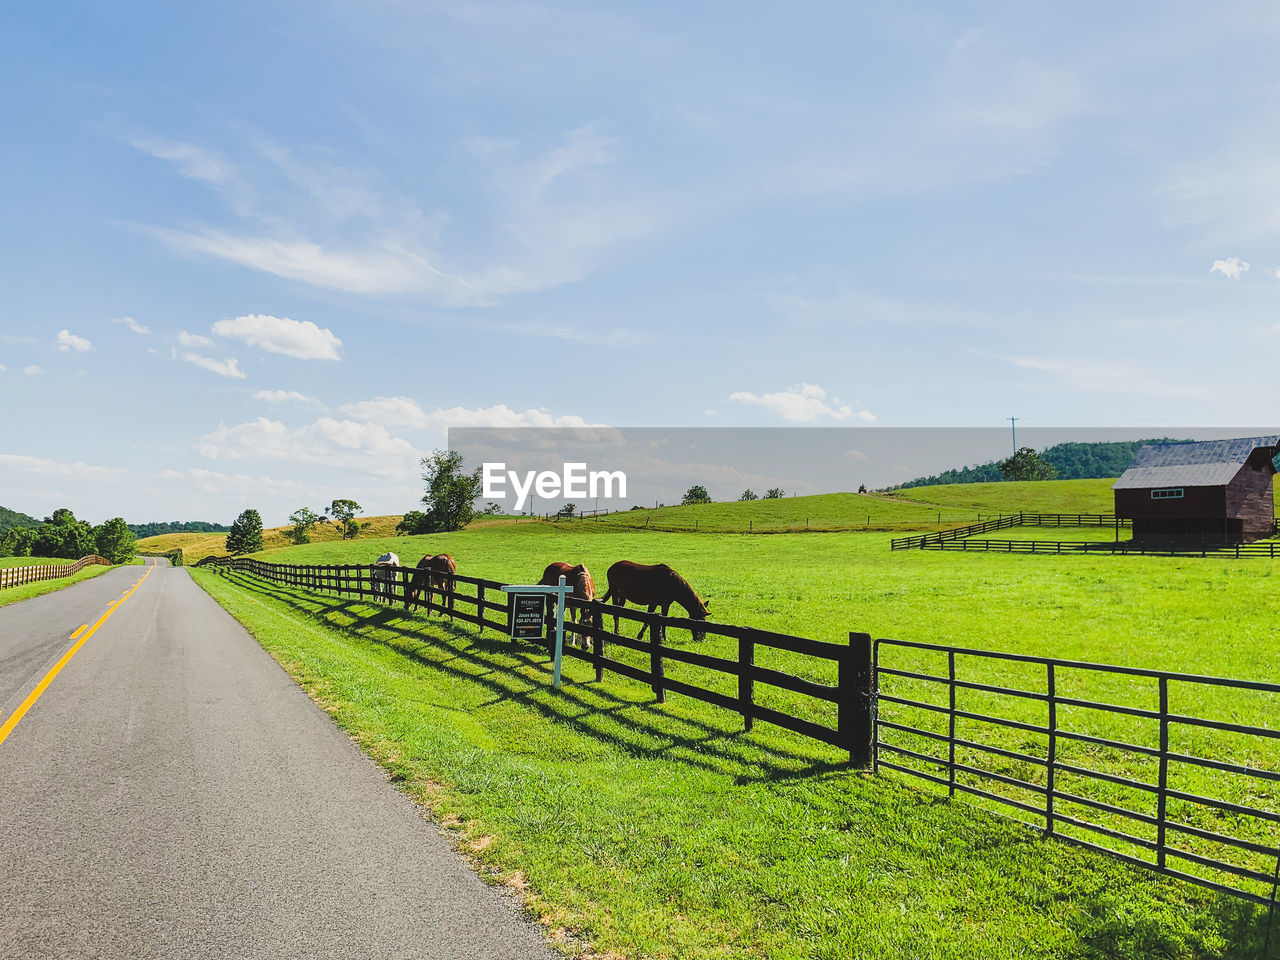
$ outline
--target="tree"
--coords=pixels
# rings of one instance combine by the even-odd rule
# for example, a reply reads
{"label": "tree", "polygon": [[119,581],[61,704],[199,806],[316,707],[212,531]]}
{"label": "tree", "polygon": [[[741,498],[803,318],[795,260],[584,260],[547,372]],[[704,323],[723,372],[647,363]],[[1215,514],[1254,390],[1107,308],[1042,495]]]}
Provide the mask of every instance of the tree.
{"label": "tree", "polygon": [[289,516],[289,521],[293,525],[284,535],[295,545],[311,543],[310,533],[317,523],[325,522],[327,518],[317,514],[308,507],[301,507]]}
{"label": "tree", "polygon": [[1052,480],[1058,475],[1055,467],[1029,447],[1022,447],[1012,457],[999,464],[1000,472],[1007,480]]}
{"label": "tree", "polygon": [[404,514],[395,531],[397,535],[416,535],[430,532],[428,515],[421,511],[413,510]]}
{"label": "tree", "polygon": [[502,505],[494,501],[488,501],[482,511],[484,515],[498,516],[504,513]]}
{"label": "tree", "polygon": [[97,549],[92,527],[89,523],[75,519],[72,511],[66,508],[59,508],[36,529],[30,545],[30,555],[40,557],[75,559],[95,553]]}
{"label": "tree", "polygon": [[682,499],[682,505],[708,503],[712,502],[709,494],[704,485],[699,484],[695,484],[686,491]]}
{"label": "tree", "polygon": [[255,509],[245,509],[233,524],[227,537],[225,549],[229,555],[238,555],[260,551],[263,547],[262,522],[259,512]]}
{"label": "tree", "polygon": [[335,523],[341,530],[342,539],[346,540],[353,539],[358,535],[362,525],[353,518],[362,511],[362,507],[354,500],[346,499],[338,499],[331,502],[329,513]]}
{"label": "tree", "polygon": [[94,530],[96,550],[98,554],[113,563],[123,563],[133,558],[136,551],[136,538],[121,516],[106,521]]}
{"label": "tree", "polygon": [[566,503],[561,507],[557,513],[557,517],[563,518],[572,519],[577,510],[576,503]]}
{"label": "tree", "polygon": [[754,501],[759,499],[758,495],[753,490],[748,487],[739,498],[739,502],[750,501]]}
{"label": "tree", "polygon": [[428,485],[421,502],[427,507],[429,532],[446,532],[458,530],[470,523],[475,514],[474,505],[483,490],[480,467],[469,474],[463,472],[463,455],[457,451],[437,450],[420,462],[424,468],[423,479]]}
{"label": "tree", "polygon": [[19,528],[15,527],[7,530],[0,534],[0,556],[13,557],[20,557],[29,556],[35,536],[35,528]]}
{"label": "tree", "polygon": [[781,499],[784,495],[784,490],[781,488],[770,488],[764,495],[763,499]]}

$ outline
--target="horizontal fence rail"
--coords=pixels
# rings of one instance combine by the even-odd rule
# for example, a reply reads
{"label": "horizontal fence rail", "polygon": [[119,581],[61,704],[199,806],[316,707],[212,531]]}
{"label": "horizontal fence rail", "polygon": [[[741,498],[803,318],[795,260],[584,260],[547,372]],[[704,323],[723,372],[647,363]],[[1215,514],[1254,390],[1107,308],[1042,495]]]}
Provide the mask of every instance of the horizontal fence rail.
{"label": "horizontal fence rail", "polygon": [[[847,751],[853,765],[868,766],[872,739],[871,637],[864,633],[853,633],[845,645],[745,627],[669,616],[569,597],[566,601],[564,656],[592,665],[598,682],[610,671],[650,687],[657,701],[663,702],[670,691],[740,714],[748,731],[760,720]],[[230,569],[276,583],[339,595],[406,605],[435,612],[510,636],[513,605],[500,582],[453,573],[439,588],[412,593],[415,568],[368,565],[286,565],[245,558],[208,558],[196,564]],[[667,641],[672,632],[688,633],[694,639],[728,640],[735,656],[717,656]],[[771,652],[792,654],[785,662],[795,670],[832,678],[831,684],[778,669]],[[619,623],[643,627],[640,637],[605,628],[605,620],[615,616]],[[782,702],[771,702],[761,688],[786,692]],[[550,648],[555,630],[551,617],[541,645]],[[630,660],[619,657],[619,651],[632,653]]]}
{"label": "horizontal fence rail", "polygon": [[1280,706],[1280,685],[882,639],[874,641],[878,704],[874,766],[920,779],[1026,822],[1048,833],[1174,877],[1269,906],[1274,904],[1280,860],[1280,727],[1273,725]]}
{"label": "horizontal fence rail", "polygon": [[1234,544],[1212,543],[1158,543],[1057,541],[1045,540],[959,540],[919,545],[917,549],[985,553],[994,552],[999,553],[1053,555],[1090,553],[1110,554],[1231,558],[1265,557],[1274,558],[1280,556],[1280,543],[1275,541]]}
{"label": "horizontal fence rail", "polygon": [[41,564],[0,569],[0,589],[36,582],[63,578],[71,576],[91,565],[113,565],[109,560],[97,555],[89,555],[69,564]]}
{"label": "horizontal fence rail", "polygon": [[1128,528],[1131,522],[1111,514],[1095,514],[1079,513],[1073,514],[1020,512],[1016,514],[1002,515],[995,518],[946,530],[921,535],[892,539],[891,550],[931,548],[942,549],[936,545],[1011,528],[1027,526],[1078,527],[1107,527]]}

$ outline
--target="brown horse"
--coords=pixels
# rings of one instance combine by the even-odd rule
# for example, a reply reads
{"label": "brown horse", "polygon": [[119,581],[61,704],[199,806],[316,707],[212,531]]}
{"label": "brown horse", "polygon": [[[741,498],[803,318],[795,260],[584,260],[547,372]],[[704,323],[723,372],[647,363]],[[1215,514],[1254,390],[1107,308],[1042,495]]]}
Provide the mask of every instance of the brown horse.
{"label": "brown horse", "polygon": [[[587,567],[581,564],[574,566],[564,562],[554,562],[546,566],[538,585],[553,586],[557,585],[561,576],[565,577],[565,583],[573,587],[571,597],[586,602],[594,601],[595,591],[594,581]],[[585,649],[587,645],[585,636],[573,632],[570,636],[570,641]],[[547,602],[547,617],[554,620],[555,610],[554,599],[549,594]],[[586,617],[591,617],[592,625],[596,625],[594,617],[579,606],[577,620],[580,624]],[[567,610],[569,619],[575,619],[573,607]]]}
{"label": "brown horse", "polygon": [[[651,614],[657,607],[665,617],[672,603],[676,603],[685,608],[689,619],[704,620],[708,618],[708,604],[698,597],[691,585],[667,564],[646,565],[627,561],[618,561],[607,570],[608,590],[602,600],[605,604],[611,601],[618,606],[625,606],[629,601],[646,607]],[[694,630],[693,639],[700,642],[706,634]],[[615,613],[615,633],[618,632],[618,618]],[[647,623],[637,636],[643,636]]]}
{"label": "brown horse", "polygon": [[446,554],[423,556],[413,573],[411,581],[405,595],[405,609],[418,600],[419,595],[425,591],[427,604],[432,602],[433,594],[439,591],[442,605],[447,602],[450,612],[453,608],[452,597],[454,586],[454,575],[456,571],[456,563],[452,557]]}

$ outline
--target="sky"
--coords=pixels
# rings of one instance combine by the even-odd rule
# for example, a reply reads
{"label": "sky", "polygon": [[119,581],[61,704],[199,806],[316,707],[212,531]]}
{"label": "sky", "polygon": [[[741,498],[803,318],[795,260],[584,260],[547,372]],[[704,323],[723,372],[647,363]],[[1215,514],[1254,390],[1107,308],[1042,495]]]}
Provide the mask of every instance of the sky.
{"label": "sky", "polygon": [[275,525],[295,509],[353,497],[372,515],[413,510],[423,491],[419,461],[455,426],[837,426],[857,430],[912,426],[1096,426],[1266,426],[1280,421],[1271,385],[1280,336],[1280,10],[1271,4],[715,3],[396,2],[15,3],[0,10],[0,173],[5,186],[0,246],[0,504],[40,517],[63,505],[89,520],[230,520],[248,506]]}

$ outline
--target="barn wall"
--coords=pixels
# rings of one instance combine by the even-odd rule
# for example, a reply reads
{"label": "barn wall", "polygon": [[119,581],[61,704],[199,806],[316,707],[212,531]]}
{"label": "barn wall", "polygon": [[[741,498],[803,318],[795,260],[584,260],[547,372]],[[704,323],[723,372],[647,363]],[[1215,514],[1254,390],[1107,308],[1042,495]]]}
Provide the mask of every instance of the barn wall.
{"label": "barn wall", "polygon": [[1241,468],[1226,489],[1226,507],[1229,516],[1241,518],[1243,525],[1243,536],[1246,542],[1270,536],[1274,519],[1274,504],[1272,480],[1272,469],[1269,461],[1255,465],[1253,457],[1250,462]]}
{"label": "barn wall", "polygon": [[1216,519],[1220,522],[1226,515],[1226,496],[1224,487],[1184,487],[1184,498],[1164,500],[1152,500],[1149,488],[1123,489],[1114,491],[1116,515],[1123,518],[1161,520],[1178,518],[1191,519]]}

